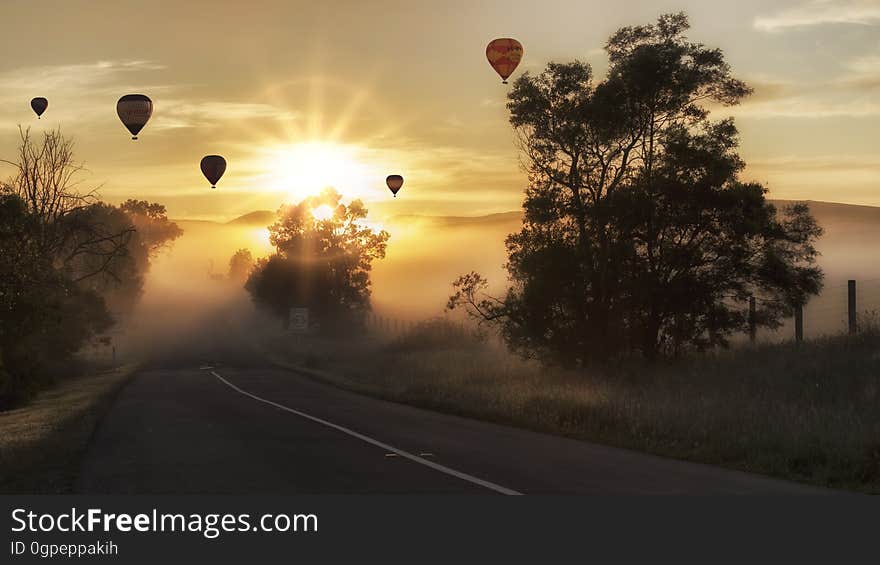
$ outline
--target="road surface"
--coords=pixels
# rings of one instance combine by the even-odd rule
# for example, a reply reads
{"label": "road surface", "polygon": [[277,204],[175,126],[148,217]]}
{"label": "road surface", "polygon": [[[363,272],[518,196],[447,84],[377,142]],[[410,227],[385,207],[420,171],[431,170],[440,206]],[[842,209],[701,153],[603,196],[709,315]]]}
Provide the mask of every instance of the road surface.
{"label": "road surface", "polygon": [[750,494],[823,492],[818,489],[714,467],[677,461],[428,411],[350,393],[260,361],[252,355],[239,355],[222,361],[181,357],[143,368],[123,390],[99,427],[83,462],[76,486],[77,492],[125,494],[166,493],[292,494],[309,493],[636,494]]}

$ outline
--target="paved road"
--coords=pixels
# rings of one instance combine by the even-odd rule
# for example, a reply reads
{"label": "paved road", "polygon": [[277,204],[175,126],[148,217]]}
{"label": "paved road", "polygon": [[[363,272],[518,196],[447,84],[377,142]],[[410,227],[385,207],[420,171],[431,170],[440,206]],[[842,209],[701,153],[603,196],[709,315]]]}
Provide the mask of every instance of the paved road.
{"label": "paved road", "polygon": [[346,392],[245,356],[220,364],[184,358],[143,369],[125,388],[98,429],[87,454],[76,487],[83,493],[227,493],[250,494],[344,493],[582,493],[615,494],[801,493],[822,492],[808,487],[717,468],[671,460],[422,410]]}

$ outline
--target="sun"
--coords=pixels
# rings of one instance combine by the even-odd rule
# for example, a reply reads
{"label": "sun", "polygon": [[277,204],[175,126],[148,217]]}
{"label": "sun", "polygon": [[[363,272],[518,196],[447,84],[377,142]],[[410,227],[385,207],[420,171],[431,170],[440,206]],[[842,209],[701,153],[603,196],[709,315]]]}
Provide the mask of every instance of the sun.
{"label": "sun", "polygon": [[334,209],[330,205],[326,204],[323,204],[312,209],[311,212],[314,218],[319,221],[324,221],[329,219],[333,217],[334,213]]}
{"label": "sun", "polygon": [[271,185],[274,189],[287,193],[289,202],[297,202],[309,196],[317,194],[326,187],[333,187],[344,196],[349,198],[365,196],[374,190],[376,172],[361,159],[362,150],[355,146],[315,141],[274,147],[269,150],[266,167]]}

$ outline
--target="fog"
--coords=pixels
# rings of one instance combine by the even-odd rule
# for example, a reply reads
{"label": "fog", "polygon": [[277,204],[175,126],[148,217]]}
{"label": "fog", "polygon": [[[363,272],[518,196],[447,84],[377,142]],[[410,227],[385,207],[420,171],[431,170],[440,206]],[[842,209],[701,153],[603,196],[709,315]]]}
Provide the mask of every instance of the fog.
{"label": "fog", "polygon": [[[230,255],[239,248],[249,248],[256,258],[270,254],[265,213],[250,218],[227,224],[203,221],[176,220],[186,233],[153,261],[146,283],[142,300],[116,340],[126,352],[152,356],[159,352],[175,352],[183,343],[192,351],[208,351],[214,341],[253,336],[255,330],[279,331],[276,321],[257,317],[244,289],[226,278]],[[506,284],[504,238],[519,227],[519,212],[471,218],[402,216],[388,218],[375,224],[391,232],[386,258],[373,265],[373,309],[380,317],[410,322],[442,314],[454,280],[459,275],[475,269],[489,278],[494,292],[501,292]],[[821,253],[820,264],[826,272],[826,290],[805,308],[805,329],[808,336],[841,331],[846,327],[846,279],[858,280],[859,310],[880,310],[880,259],[875,243],[880,237],[880,208],[814,203],[810,206],[826,231],[818,247]],[[790,337],[793,331],[788,324],[777,332],[760,332],[760,339],[776,340]]]}
{"label": "fog", "polygon": [[160,358],[188,353],[199,361],[209,361],[211,349],[221,341],[225,348],[235,341],[245,326],[253,326],[254,311],[249,298],[241,285],[227,279],[228,261],[234,251],[244,247],[251,249],[255,256],[266,255],[270,249],[265,228],[257,226],[230,226],[213,222],[176,220],[185,234],[154,258],[145,281],[143,296],[130,316],[124,318],[116,338],[121,355],[126,358]]}

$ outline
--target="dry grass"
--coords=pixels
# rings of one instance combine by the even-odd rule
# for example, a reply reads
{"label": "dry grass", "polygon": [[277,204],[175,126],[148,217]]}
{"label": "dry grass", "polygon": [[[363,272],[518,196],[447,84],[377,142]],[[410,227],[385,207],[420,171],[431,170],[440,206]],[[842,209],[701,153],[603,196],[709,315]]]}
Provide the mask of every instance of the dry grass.
{"label": "dry grass", "polygon": [[0,493],[36,493],[43,494],[66,493],[71,491],[78,467],[95,427],[133,371],[133,367],[124,367],[61,381],[58,385],[39,393],[29,404],[16,409],[0,413]]}
{"label": "dry grass", "polygon": [[391,344],[311,342],[307,351],[276,343],[273,351],[284,351],[289,362],[323,370],[319,376],[343,387],[397,401],[468,416],[679,458],[704,462],[827,486],[880,493],[880,332],[875,326],[856,336],[830,337],[803,344],[767,345],[742,349],[663,366],[627,365],[608,369],[576,372],[542,366],[510,356],[501,348],[485,344],[475,347],[469,338],[440,347],[418,347],[423,338],[402,340]]}

